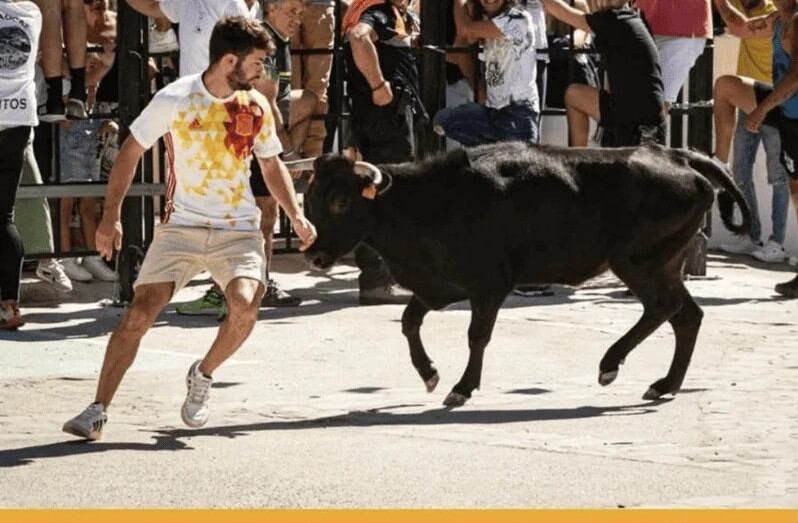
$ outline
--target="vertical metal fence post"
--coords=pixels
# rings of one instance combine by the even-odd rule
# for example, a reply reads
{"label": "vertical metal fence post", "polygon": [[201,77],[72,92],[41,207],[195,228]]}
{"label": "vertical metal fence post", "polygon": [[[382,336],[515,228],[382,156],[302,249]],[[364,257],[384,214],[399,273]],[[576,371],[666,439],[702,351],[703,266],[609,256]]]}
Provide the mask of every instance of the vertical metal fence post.
{"label": "vertical metal fence post", "polygon": [[[445,106],[446,81],[445,54],[446,21],[443,15],[443,10],[434,6],[432,2],[427,2],[421,9],[421,63],[419,69],[422,102],[430,116],[434,115],[439,109]],[[425,122],[423,126],[417,126],[418,133],[419,157],[423,157],[443,150],[444,140],[433,131],[431,122]]]}

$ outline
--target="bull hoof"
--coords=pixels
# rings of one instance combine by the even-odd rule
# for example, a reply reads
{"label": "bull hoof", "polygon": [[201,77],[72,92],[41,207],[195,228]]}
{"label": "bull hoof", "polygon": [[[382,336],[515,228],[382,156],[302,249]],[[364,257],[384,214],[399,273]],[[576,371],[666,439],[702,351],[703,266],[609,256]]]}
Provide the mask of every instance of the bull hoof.
{"label": "bull hoof", "polygon": [[669,385],[665,378],[652,384],[643,396],[643,400],[655,400],[659,399],[663,396],[669,394],[676,395],[680,389],[680,385]]}
{"label": "bull hoof", "polygon": [[436,372],[431,378],[425,381],[425,383],[426,389],[428,393],[432,393],[434,391],[437,386],[439,382],[439,374]]}
{"label": "bull hoof", "polygon": [[618,374],[617,368],[616,370],[604,372],[599,373],[598,381],[601,386],[606,386],[612,383],[617,378]]}
{"label": "bull hoof", "polygon": [[649,401],[660,399],[665,393],[663,393],[652,387],[649,388],[641,399]]}
{"label": "bull hoof", "polygon": [[443,405],[447,407],[457,407],[462,406],[467,402],[468,398],[462,394],[455,392],[450,392],[444,400]]}

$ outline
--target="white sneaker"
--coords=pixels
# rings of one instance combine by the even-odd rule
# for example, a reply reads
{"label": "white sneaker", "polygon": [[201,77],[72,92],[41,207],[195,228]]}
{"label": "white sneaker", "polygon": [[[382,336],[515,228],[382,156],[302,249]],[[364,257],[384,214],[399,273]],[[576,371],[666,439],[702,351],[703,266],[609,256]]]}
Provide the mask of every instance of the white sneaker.
{"label": "white sneaker", "polygon": [[66,422],[63,426],[62,430],[67,433],[71,434],[91,440],[96,440],[100,438],[102,434],[102,430],[107,420],[107,416],[101,403],[92,403],[79,415]]}
{"label": "white sneaker", "polygon": [[212,383],[212,379],[203,375],[199,370],[199,366],[202,360],[197,360],[190,368],[186,377],[187,391],[187,396],[181,410],[181,416],[185,424],[193,428],[197,428],[202,426],[207,422],[209,415],[209,408],[208,404],[209,396],[209,391]]}
{"label": "white sneaker", "polygon": [[762,247],[746,236],[739,236],[729,243],[722,244],[718,247],[721,251],[733,254],[750,254]]}
{"label": "white sneaker", "polygon": [[93,280],[93,275],[86,269],[79,264],[75,258],[66,258],[61,263],[65,273],[71,280],[76,281],[87,282]]}
{"label": "white sneaker", "polygon": [[752,252],[751,255],[759,261],[772,263],[775,262],[783,262],[786,256],[786,254],[783,246],[775,241],[770,240],[760,248]]}
{"label": "white sneaker", "polygon": [[88,271],[93,276],[101,281],[112,282],[117,280],[117,274],[107,266],[100,256],[89,256],[83,258],[82,267]]}
{"label": "white sneaker", "polygon": [[47,259],[40,259],[35,274],[39,279],[54,286],[58,291],[67,293],[73,290],[72,283],[68,276],[65,274],[64,269],[59,260],[52,258]]}
{"label": "white sneaker", "polygon": [[167,53],[177,51],[179,47],[177,39],[174,30],[171,28],[164,32],[159,31],[153,27],[149,31],[148,48],[150,54]]}

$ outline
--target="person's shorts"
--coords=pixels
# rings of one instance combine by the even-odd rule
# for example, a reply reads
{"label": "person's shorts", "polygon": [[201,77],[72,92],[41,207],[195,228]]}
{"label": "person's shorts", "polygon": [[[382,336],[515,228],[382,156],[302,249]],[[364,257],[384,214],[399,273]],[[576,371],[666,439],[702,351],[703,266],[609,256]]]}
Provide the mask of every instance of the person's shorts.
{"label": "person's shorts", "polygon": [[265,183],[258,160],[253,156],[251,162],[251,167],[250,186],[254,196],[257,197],[267,197],[271,195]]}
{"label": "person's shorts", "polygon": [[95,182],[100,180],[100,167],[99,146],[97,132],[102,124],[103,120],[70,120],[67,125],[60,127],[60,141],[59,145],[61,172],[61,182]]}
{"label": "person's shorts", "polygon": [[703,53],[706,46],[706,38],[679,37],[655,35],[654,39],[659,53],[664,89],[664,97],[666,102],[672,103],[676,102],[680,90],[687,80],[691,69],[697,60]]}
{"label": "person's shorts", "polygon": [[[798,119],[790,118],[784,115],[780,107],[777,107],[768,112],[762,124],[772,126],[778,129],[781,140],[781,149],[780,160],[782,164],[791,178],[798,179]],[[769,85],[759,82],[755,82],[754,87],[755,98],[758,105],[774,91],[773,87]]]}
{"label": "person's shorts", "polygon": [[[665,146],[666,140],[666,124],[664,116],[660,113],[651,115],[647,118],[635,121],[629,121],[629,116],[623,115],[615,109],[617,104],[610,93],[604,90],[599,90],[599,111],[600,119],[599,123],[600,145],[604,147],[616,147],[635,146],[648,143],[658,143]],[[639,118],[645,115],[634,115]]]}
{"label": "person's shorts", "polygon": [[266,268],[263,236],[260,231],[240,231],[186,226],[174,224],[162,224],[157,227],[154,239],[147,252],[134,287],[147,284],[174,282],[174,295],[198,274],[207,270],[222,289],[226,289],[229,282],[236,278],[247,278],[266,284]]}

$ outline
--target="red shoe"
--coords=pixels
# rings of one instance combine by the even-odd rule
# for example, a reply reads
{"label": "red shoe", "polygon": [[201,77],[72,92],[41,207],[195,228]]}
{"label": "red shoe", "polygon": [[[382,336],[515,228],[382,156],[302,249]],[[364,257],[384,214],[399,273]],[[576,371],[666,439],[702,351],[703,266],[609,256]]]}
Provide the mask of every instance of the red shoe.
{"label": "red shoe", "polygon": [[22,320],[20,312],[16,302],[10,301],[5,302],[0,302],[0,330],[15,330],[24,325],[24,321]]}

